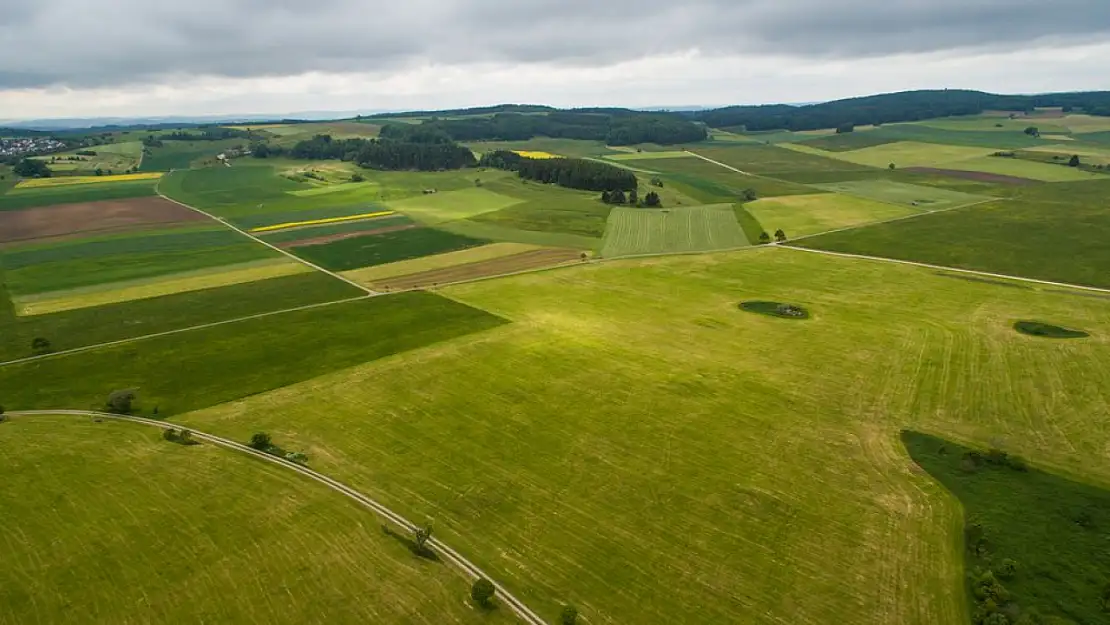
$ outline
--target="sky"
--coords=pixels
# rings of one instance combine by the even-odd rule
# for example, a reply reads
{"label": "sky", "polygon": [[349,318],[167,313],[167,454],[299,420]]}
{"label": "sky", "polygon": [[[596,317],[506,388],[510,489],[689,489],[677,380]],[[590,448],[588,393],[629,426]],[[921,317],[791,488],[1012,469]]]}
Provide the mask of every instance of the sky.
{"label": "sky", "polygon": [[453,108],[510,102],[573,106],[679,106],[809,102],[919,88],[965,88],[1007,93],[1109,89],[1110,81],[1110,0],[561,0],[311,0],[191,0],[182,3],[159,0],[0,0],[0,120],[67,117],[269,114],[315,111],[365,111]]}

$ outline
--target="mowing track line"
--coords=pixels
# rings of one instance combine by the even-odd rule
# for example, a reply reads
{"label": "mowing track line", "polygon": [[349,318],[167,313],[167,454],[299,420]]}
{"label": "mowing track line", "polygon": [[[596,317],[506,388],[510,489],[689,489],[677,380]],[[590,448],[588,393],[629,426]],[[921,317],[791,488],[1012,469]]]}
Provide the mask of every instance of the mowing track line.
{"label": "mowing track line", "polygon": [[[234,441],[185,427],[198,439],[229,449],[250,455],[297,472],[342,494],[369,509],[388,521],[409,532],[415,531],[417,526],[377,501],[332,478],[301,465],[254,449]],[[182,428],[178,424],[137,417],[104,413],[93,411],[66,410],[14,411],[6,414],[25,417],[57,415],[82,416],[135,423],[159,428],[164,430]],[[471,579],[490,578],[481,569],[443,542],[433,537],[429,539],[428,545],[441,556],[459,568]],[[497,592],[497,596],[524,621],[530,625],[546,625],[545,621],[499,584],[491,580]]]}

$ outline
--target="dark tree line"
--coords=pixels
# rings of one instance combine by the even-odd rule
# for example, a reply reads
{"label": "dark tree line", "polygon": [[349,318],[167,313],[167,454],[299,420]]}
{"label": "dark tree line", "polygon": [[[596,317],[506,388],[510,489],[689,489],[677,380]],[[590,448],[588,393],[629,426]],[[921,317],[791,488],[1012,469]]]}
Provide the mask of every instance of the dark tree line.
{"label": "dark tree line", "polygon": [[[500,113],[490,117],[476,117],[464,119],[436,119],[427,121],[415,128],[441,132],[456,141],[510,141],[527,140],[539,136],[570,139],[603,141],[610,145],[630,145],[640,143],[655,143],[669,145],[701,141],[708,137],[705,128],[701,125],[673,115],[649,113],[631,113],[619,116],[602,113],[589,113],[565,111],[557,111],[546,115],[528,115],[516,113]],[[413,131],[403,129],[405,125],[386,125],[381,136]]]}
{"label": "dark tree line", "polygon": [[632,172],[607,164],[581,159],[558,158],[550,159],[535,159],[523,157],[513,152],[497,150],[485,154],[479,162],[479,166],[515,171],[524,179],[547,183],[551,183],[570,188],[595,191],[634,191],[637,187],[637,179]]}
{"label": "dark tree line", "polygon": [[48,178],[53,174],[45,162],[38,160],[24,158],[15,164],[12,171],[18,176],[25,178]]}
{"label": "dark tree line", "polygon": [[380,140],[358,138],[335,141],[330,135],[317,135],[312,139],[299,142],[289,150],[280,147],[260,143],[252,146],[252,154],[257,158],[275,157],[287,154],[294,158],[306,160],[341,160],[355,163],[366,168],[382,170],[406,170],[435,171],[471,167],[477,164],[473,153],[468,149],[453,143],[422,143],[384,139]]}
{"label": "dark tree line", "polygon": [[162,134],[159,138],[164,141],[216,141],[240,138],[248,138],[252,136],[252,132],[242,130],[224,127],[200,127],[187,131],[178,130],[167,134]]}
{"label": "dark tree line", "polygon": [[1062,107],[1067,111],[1080,111],[1093,115],[1110,116],[1110,92],[1064,93],[1024,96],[998,95],[975,91],[957,90],[934,90],[905,92],[847,99],[806,106],[774,105],[730,107],[690,114],[694,118],[716,128],[742,128],[748,131],[787,130],[795,131],[924,120],[941,117],[979,114],[991,110],[1025,113],[1040,107]]}

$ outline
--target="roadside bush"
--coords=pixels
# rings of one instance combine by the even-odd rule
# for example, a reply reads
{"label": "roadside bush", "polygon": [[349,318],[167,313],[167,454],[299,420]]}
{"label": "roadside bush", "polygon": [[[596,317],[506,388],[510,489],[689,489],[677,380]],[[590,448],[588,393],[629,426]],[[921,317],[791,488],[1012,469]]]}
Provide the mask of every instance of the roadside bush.
{"label": "roadside bush", "polygon": [[576,625],[578,621],[578,611],[573,605],[567,605],[563,607],[560,616],[560,625]]}
{"label": "roadside bush", "polygon": [[41,337],[35,337],[32,341],[31,347],[34,354],[38,355],[49,354],[52,350],[52,344],[48,339]]}
{"label": "roadside bush", "polygon": [[192,437],[192,432],[186,429],[177,430],[172,428],[163,430],[163,439],[167,441],[186,446],[191,446],[199,444]]}
{"label": "roadside bush", "polygon": [[111,393],[108,398],[106,404],[107,411],[116,414],[130,414],[133,409],[133,405],[136,394],[134,390],[129,389],[118,390]]}
{"label": "roadside bush", "polygon": [[479,606],[487,609],[492,607],[492,600],[495,595],[496,591],[491,581],[484,578],[480,578],[474,582],[471,591],[471,597],[475,603]]}

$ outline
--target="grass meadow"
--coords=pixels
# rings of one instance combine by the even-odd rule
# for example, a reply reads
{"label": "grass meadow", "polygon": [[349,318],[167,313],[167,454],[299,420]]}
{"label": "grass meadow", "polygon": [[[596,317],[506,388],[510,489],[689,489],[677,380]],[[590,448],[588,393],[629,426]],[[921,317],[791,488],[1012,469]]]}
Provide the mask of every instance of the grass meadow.
{"label": "grass meadow", "polygon": [[[725,254],[616,261],[446,288],[448,296],[512,320],[510,325],[182,417],[183,424],[241,438],[261,428],[320,459],[313,464],[413,516],[435,518],[437,533],[492,572],[543,614],[553,618],[562,600],[576,603],[589,623],[961,623],[969,618],[962,586],[962,510],[940,484],[913,469],[898,435],[905,427],[937,432],[955,440],[999,444],[1039,465],[1110,482],[1110,460],[1102,453],[1110,440],[1101,410],[1110,400],[1110,327],[1105,300],[947,278],[932,270],[776,249],[756,249]],[[1013,332],[1012,321],[1026,317],[1087,330],[1093,338],[1059,343]],[[812,317],[802,322],[745,314],[737,304],[754,299],[795,303],[808,308]]]}
{"label": "grass meadow", "polygon": [[464,264],[486,261],[544,248],[537,246],[514,243],[493,243],[485,245],[462,250],[369,267],[347,272],[343,275],[361,284],[369,284],[377,280],[442,269]]}
{"label": "grass meadow", "polygon": [[893,204],[910,207],[925,211],[948,209],[972,204],[990,199],[990,197],[949,190],[937,187],[910,184],[888,180],[877,179],[818,184],[813,185],[822,190]]}
{"label": "grass meadow", "polygon": [[489,242],[483,240],[430,228],[415,228],[342,239],[335,242],[291,248],[296,255],[331,271],[345,271],[475,247]]}
{"label": "grass meadow", "polygon": [[822,193],[811,195],[803,195],[766,198],[745,204],[744,208],[762,224],[763,229],[770,234],[781,228],[789,237],[814,234],[879,221],[895,219],[920,213],[919,211],[903,206],[835,193]]}
{"label": "grass meadow", "polygon": [[1091,181],[1026,187],[1013,199],[975,205],[900,222],[874,225],[849,232],[836,233],[805,240],[804,246],[833,251],[878,256],[1097,287],[1110,287],[1110,252],[1104,244],[1110,234],[1110,219],[1103,207],[1106,195],[1110,190],[1110,180]]}
{"label": "grass meadow", "polygon": [[163,441],[158,431],[142,426],[61,416],[17,418],[0,426],[0,442],[6,450],[0,463],[6,481],[0,499],[7,520],[29,519],[0,535],[5,564],[0,571],[0,622],[22,624],[239,622],[298,623],[326,621],[330,623],[487,624],[513,622],[506,609],[486,615],[467,606],[468,581],[446,565],[414,557],[405,545],[381,532],[376,517],[350,500],[294,473],[212,445],[184,446]]}
{"label": "grass meadow", "polygon": [[[20,317],[15,316],[15,308],[6,291],[0,294],[0,310],[8,310],[11,314],[0,318],[0,334],[7,340],[0,343],[0,360],[11,360],[33,355],[31,345],[34,338],[41,337],[49,340],[54,351],[60,351],[297,307],[358,297],[364,293],[349,284],[318,272],[256,280],[250,282],[112,303],[102,303],[94,307],[77,307],[64,311]],[[92,292],[88,297],[99,298],[99,292]]]}
{"label": "grass meadow", "polygon": [[155,187],[153,179],[106,184],[95,184],[23,189],[11,189],[6,193],[0,195],[0,211],[26,209],[61,204],[78,203],[143,197],[155,195]]}
{"label": "grass meadow", "polygon": [[611,258],[633,255],[681,253],[729,249],[750,245],[748,239],[738,223],[732,205],[725,204],[674,209],[648,209],[625,207],[618,207],[613,210],[601,252],[602,257]]}
{"label": "grass meadow", "polygon": [[93,350],[19,364],[0,367],[0,388],[5,388],[5,409],[50,408],[102,409],[110,392],[122,389],[138,389],[136,409],[140,414],[168,416],[219,404],[303,381],[326,373],[457,336],[494,327],[504,322],[498,317],[429,293],[410,293],[381,298],[369,298],[313,309],[289,312]]}

